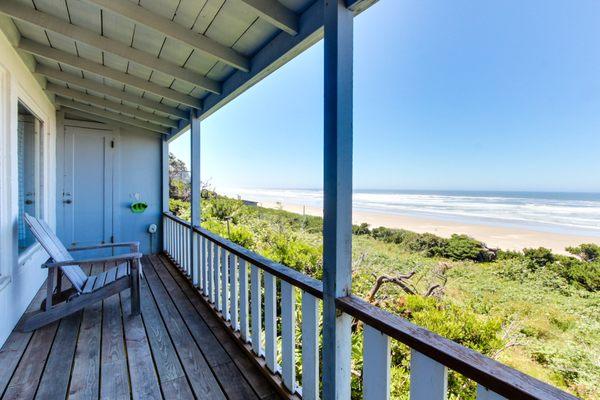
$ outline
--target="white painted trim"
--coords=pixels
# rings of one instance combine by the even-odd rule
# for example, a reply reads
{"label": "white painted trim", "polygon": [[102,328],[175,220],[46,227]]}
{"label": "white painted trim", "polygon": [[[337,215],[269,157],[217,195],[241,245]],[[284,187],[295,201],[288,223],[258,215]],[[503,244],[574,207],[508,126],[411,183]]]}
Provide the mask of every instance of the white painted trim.
{"label": "white painted trim", "polygon": [[44,123],[40,138],[44,151],[42,171],[49,171],[41,174],[42,199],[41,204],[45,219],[54,229],[56,220],[55,210],[56,186],[56,115],[54,107],[24,60],[13,47],[3,30],[0,34],[0,105],[0,179],[1,183],[0,198],[0,262],[3,273],[2,286],[0,293],[0,346],[4,342],[46,277],[40,266],[47,258],[47,254],[38,246],[34,246],[23,254],[19,264],[17,227],[18,209],[18,170],[16,133],[18,124],[18,100],[22,101],[38,119]]}

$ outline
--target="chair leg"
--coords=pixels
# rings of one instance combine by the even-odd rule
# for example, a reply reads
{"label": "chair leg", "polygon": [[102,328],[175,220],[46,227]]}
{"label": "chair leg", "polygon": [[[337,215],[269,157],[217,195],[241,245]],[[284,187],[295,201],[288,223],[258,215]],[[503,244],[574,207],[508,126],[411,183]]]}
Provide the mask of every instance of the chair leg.
{"label": "chair leg", "polygon": [[140,264],[139,260],[134,260],[131,264],[131,271],[130,275],[131,283],[131,315],[140,315]]}

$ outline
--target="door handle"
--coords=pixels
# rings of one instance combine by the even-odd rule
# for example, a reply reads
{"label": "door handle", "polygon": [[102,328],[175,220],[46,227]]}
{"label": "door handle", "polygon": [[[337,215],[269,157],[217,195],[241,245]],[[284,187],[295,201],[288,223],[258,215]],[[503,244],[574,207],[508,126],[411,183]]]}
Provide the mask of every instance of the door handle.
{"label": "door handle", "polygon": [[63,203],[67,204],[71,204],[72,202],[72,200],[70,199],[65,199],[67,200],[63,200]]}
{"label": "door handle", "polygon": [[27,205],[30,205],[34,203],[34,201],[29,199],[27,200],[26,200],[23,202]]}

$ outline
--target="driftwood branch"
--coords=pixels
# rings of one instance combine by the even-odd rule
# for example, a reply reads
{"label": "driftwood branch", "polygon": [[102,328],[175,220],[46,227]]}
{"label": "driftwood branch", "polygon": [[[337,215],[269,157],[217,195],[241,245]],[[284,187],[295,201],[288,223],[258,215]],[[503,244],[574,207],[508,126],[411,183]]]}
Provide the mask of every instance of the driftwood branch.
{"label": "driftwood branch", "polygon": [[406,293],[416,295],[416,291],[408,286],[409,284],[404,280],[407,280],[414,276],[416,272],[413,271],[407,274],[395,277],[384,275],[378,277],[375,284],[371,290],[368,296],[368,301],[372,303],[375,298],[375,296],[384,283],[393,283],[401,287]]}

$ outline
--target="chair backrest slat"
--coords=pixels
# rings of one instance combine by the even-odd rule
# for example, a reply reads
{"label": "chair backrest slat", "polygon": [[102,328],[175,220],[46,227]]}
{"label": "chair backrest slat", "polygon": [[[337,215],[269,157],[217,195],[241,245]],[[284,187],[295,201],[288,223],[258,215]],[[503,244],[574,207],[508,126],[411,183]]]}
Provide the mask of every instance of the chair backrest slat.
{"label": "chair backrest slat", "polygon": [[[41,245],[55,262],[58,262],[74,260],[67,250],[49,226],[43,221],[25,213],[25,220],[31,231]],[[77,291],[81,292],[87,278],[86,274],[77,264],[60,267],[64,274],[69,280]]]}

